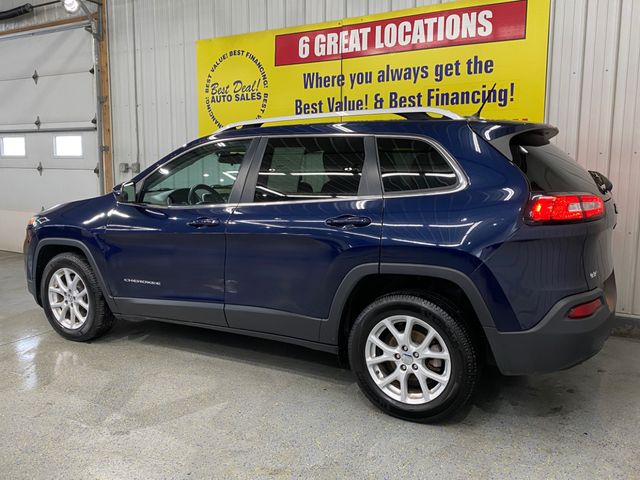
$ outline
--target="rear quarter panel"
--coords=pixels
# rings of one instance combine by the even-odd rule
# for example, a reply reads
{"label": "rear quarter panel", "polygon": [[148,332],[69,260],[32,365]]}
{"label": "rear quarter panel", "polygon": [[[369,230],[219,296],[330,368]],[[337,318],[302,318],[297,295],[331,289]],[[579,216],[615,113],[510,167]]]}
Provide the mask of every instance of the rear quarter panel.
{"label": "rear quarter panel", "polygon": [[396,197],[387,195],[385,199],[381,256],[381,263],[400,263],[433,265],[455,269],[471,277],[485,299],[497,328],[503,330],[518,330],[520,326],[511,301],[507,299],[503,289],[506,278],[499,278],[492,269],[481,268],[484,262],[517,231],[523,205],[528,197],[528,184],[518,169],[509,162],[468,128],[467,124],[436,124],[429,122],[430,131],[423,133],[428,137],[437,138],[439,143],[453,156],[466,175],[468,184],[465,188],[457,192]]}
{"label": "rear quarter panel", "polygon": [[[518,324],[509,329],[507,325],[495,326],[502,331],[513,331],[529,329],[536,325],[552,307],[556,303],[562,298],[588,290],[583,267],[583,250],[588,224],[538,226],[523,225],[508,240],[496,247],[495,251],[487,258],[483,268],[491,272],[501,286],[518,320]],[[482,273],[478,271],[474,273],[474,279],[479,279]]]}

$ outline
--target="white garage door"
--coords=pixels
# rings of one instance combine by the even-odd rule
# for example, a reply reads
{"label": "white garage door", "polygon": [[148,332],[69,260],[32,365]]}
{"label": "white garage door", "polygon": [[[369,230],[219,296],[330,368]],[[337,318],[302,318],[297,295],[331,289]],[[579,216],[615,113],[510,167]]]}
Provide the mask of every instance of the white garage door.
{"label": "white garage door", "polygon": [[96,86],[94,73],[93,38],[82,26],[75,25],[70,27],[0,38],[0,149],[0,250],[20,250],[26,224],[32,214],[59,203],[98,195],[101,187],[95,170],[98,164],[98,146],[96,126],[93,122],[96,115]]}

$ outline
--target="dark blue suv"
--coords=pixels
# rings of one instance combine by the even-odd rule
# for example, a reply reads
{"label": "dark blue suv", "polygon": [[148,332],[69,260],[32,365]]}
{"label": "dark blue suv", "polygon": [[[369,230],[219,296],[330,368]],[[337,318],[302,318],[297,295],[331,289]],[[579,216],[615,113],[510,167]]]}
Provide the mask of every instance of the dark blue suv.
{"label": "dark blue suv", "polygon": [[28,287],[55,330],[65,338],[82,342],[104,334],[118,317],[129,320],[157,319],[279,340],[342,355],[349,362],[365,395],[384,412],[421,423],[446,418],[468,403],[479,381],[482,364],[493,363],[506,375],[553,371],[573,366],[598,352],[607,337],[617,301],[610,240],[617,219],[610,183],[602,174],[587,171],[549,142],[558,131],[550,125],[480,120],[428,109],[391,110],[405,119],[264,127],[265,119],[234,125],[181,147],[107,195],[57,206],[34,217],[28,227],[24,249]]}

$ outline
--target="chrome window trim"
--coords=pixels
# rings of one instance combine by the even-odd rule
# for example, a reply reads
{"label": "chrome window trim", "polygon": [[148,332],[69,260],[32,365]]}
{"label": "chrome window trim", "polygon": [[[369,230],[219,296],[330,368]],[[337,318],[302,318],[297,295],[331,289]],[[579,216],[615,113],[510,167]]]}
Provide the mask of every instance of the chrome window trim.
{"label": "chrome window trim", "polygon": [[[139,180],[143,182],[152,174],[169,163],[198,148],[225,141],[246,140],[278,138],[307,137],[349,137],[397,138],[421,141],[427,143],[440,153],[455,173],[458,180],[456,184],[450,187],[444,187],[415,191],[393,192],[385,193],[383,185],[383,195],[338,197],[303,200],[291,200],[272,202],[246,202],[215,204],[189,205],[163,205],[128,202],[116,202],[120,204],[171,210],[172,209],[197,209],[217,207],[231,208],[251,206],[321,203],[341,201],[360,201],[381,199],[439,195],[455,193],[465,189],[470,185],[470,181],[453,156],[437,141],[431,137],[418,135],[404,134],[351,133],[341,132],[339,133],[312,133],[290,134],[272,134],[216,138],[193,147],[159,165]],[[262,158],[256,159],[252,161],[261,162]]]}
{"label": "chrome window trim", "polygon": [[[425,136],[402,134],[381,134],[375,135],[376,139],[381,138],[404,139],[420,141],[426,143],[432,147],[439,153],[440,153],[447,163],[455,173],[457,181],[455,185],[444,187],[439,187],[431,189],[411,190],[395,192],[384,192],[384,182],[382,182],[383,198],[393,198],[423,196],[440,195],[454,193],[463,190],[470,185],[470,181],[456,160],[443,145],[431,137]],[[376,147],[376,153],[379,151]]]}
{"label": "chrome window trim", "polygon": [[[441,144],[431,137],[407,134],[379,134],[370,133],[360,134],[356,132],[352,133],[321,133],[287,134],[259,135],[260,138],[320,137],[347,136],[383,138],[400,138],[421,141],[427,143],[440,153],[456,175],[457,183],[449,187],[443,187],[414,191],[384,193],[384,189],[382,195],[339,197],[303,200],[292,200],[272,202],[243,202],[236,204],[236,207],[244,207],[252,205],[261,206],[276,205],[318,203],[341,201],[357,201],[396,198],[441,195],[455,193],[465,189],[470,185],[470,181],[453,156]],[[262,158],[254,160],[261,162]]]}
{"label": "chrome window trim", "polygon": [[270,202],[244,202],[235,204],[236,207],[257,206],[281,205],[292,204],[297,204],[322,203],[341,201],[363,201],[380,199],[384,198],[380,195],[371,195],[369,196],[334,197],[304,200],[298,200]]}

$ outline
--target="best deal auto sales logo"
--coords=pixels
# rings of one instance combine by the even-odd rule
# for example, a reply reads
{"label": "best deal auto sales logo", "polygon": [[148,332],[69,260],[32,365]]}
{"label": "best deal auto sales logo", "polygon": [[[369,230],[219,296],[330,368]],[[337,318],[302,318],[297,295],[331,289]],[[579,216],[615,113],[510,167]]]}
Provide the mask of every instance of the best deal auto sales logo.
{"label": "best deal auto sales logo", "polygon": [[262,117],[266,110],[268,99],[268,90],[269,84],[266,71],[262,63],[254,54],[247,50],[231,50],[221,55],[212,65],[209,71],[204,88],[206,109],[211,120],[220,128],[229,123],[224,117],[234,118],[238,116],[237,111],[243,112],[243,118],[249,119]]}

